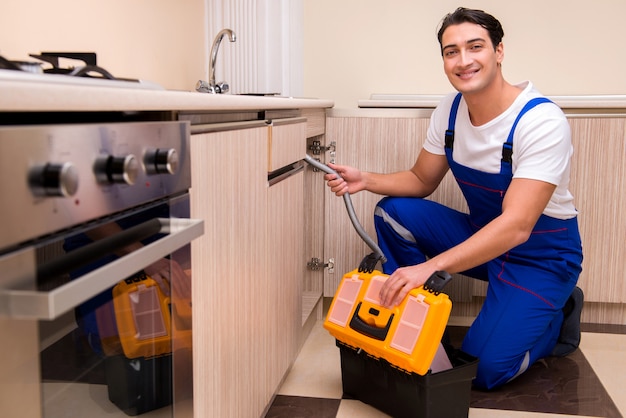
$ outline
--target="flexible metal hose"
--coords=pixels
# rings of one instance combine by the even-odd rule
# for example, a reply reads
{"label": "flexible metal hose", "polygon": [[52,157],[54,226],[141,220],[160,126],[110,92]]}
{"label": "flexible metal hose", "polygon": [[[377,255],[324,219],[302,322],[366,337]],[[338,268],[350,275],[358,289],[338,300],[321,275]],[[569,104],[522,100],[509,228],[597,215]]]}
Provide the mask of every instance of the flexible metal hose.
{"label": "flexible metal hose", "polygon": [[[363,240],[374,252],[376,256],[380,259],[381,263],[385,263],[387,261],[382,251],[366,232],[360,223],[355,213],[353,205],[349,193],[347,192],[342,196],[350,219],[354,227],[358,234]],[[330,174],[335,174],[338,178],[342,178],[335,170],[306,154],[304,159],[307,163],[324,172]]]}

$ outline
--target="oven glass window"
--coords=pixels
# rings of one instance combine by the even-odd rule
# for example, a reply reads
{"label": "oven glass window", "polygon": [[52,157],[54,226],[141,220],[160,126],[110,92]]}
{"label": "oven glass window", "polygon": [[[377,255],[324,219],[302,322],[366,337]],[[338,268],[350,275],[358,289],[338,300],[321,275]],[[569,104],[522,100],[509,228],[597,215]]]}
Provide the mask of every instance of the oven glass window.
{"label": "oven glass window", "polygon": [[[43,417],[158,416],[174,416],[174,408],[191,410],[192,377],[191,292],[190,249],[188,244],[151,263],[140,266],[133,275],[115,278],[113,286],[95,295],[53,321],[40,321],[40,358]],[[81,278],[93,271],[113,265],[119,259],[142,249],[166,236],[161,230],[158,220],[188,214],[188,198],[154,204],[90,226],[39,246],[37,253],[38,265],[37,286],[39,290],[51,290]]]}

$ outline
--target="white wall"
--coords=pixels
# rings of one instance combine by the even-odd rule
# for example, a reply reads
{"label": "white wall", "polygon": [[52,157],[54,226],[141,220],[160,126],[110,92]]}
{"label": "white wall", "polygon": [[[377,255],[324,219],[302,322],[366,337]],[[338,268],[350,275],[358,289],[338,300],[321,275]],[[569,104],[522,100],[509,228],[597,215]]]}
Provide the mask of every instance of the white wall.
{"label": "white wall", "polygon": [[623,17],[626,13],[626,0],[527,0],[523,2],[506,2],[499,0],[433,1],[419,0],[304,0],[304,95],[334,99],[336,107],[355,108],[358,100],[367,98],[373,93],[443,94],[452,90],[443,72],[436,34],[438,24],[444,15],[459,6],[482,9],[498,18],[504,27],[505,60],[503,65],[505,77],[513,83],[529,79],[546,95],[626,94],[626,57],[623,46],[626,35],[626,25]]}
{"label": "white wall", "polygon": [[302,42],[303,0],[24,0],[3,0],[0,9],[0,55],[11,60],[34,60],[27,55],[44,51],[88,51],[97,53],[99,65],[118,77],[147,79],[170,89],[194,91],[197,80],[208,80],[209,52],[216,34],[223,28],[233,28],[238,40],[231,44],[225,36],[218,52],[216,79],[230,83],[231,93],[277,93],[296,96],[302,96]]}
{"label": "white wall", "polygon": [[204,0],[25,0],[3,0],[0,9],[0,54],[10,60],[32,60],[27,54],[45,51],[81,51],[97,52],[99,64],[117,77],[139,78],[156,82],[170,89],[193,90],[198,79],[206,77],[206,62],[208,43],[206,31],[206,17]]}
{"label": "white wall", "polygon": [[235,94],[248,93],[275,93],[284,95],[301,96],[303,83],[302,69],[303,19],[303,0],[207,0],[208,18],[208,30],[211,40],[224,28],[229,28],[236,33],[237,39],[235,43],[229,43],[226,36],[221,43],[216,62],[216,82],[225,81],[230,84],[230,92]]}

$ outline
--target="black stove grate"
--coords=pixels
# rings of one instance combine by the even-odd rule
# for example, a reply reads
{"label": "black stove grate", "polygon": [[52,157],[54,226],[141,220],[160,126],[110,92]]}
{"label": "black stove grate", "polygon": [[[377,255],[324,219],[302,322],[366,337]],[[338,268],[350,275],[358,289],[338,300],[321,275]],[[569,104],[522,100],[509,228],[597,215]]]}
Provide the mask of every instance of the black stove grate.
{"label": "black stove grate", "polygon": [[[113,80],[134,81],[138,80],[114,77],[111,73],[97,64],[97,55],[93,52],[42,52],[38,54],[30,54],[28,55],[38,61],[18,61],[10,60],[0,56],[0,69],[20,71],[35,73],[52,74],[59,74],[71,76]],[[68,59],[78,61],[78,66],[61,66],[61,59]]]}

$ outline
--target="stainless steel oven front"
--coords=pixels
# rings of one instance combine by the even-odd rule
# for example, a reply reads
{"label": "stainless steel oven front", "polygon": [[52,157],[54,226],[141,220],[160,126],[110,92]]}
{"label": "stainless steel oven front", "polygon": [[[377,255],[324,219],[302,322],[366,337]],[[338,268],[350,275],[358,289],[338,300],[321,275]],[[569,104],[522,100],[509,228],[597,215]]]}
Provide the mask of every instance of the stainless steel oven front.
{"label": "stainless steel oven front", "polygon": [[32,417],[193,416],[190,241],[203,234],[203,222],[189,218],[189,189],[191,184],[188,123],[173,121],[78,123],[0,126],[0,183],[3,195],[0,205],[0,369],[0,415],[8,417]]}

